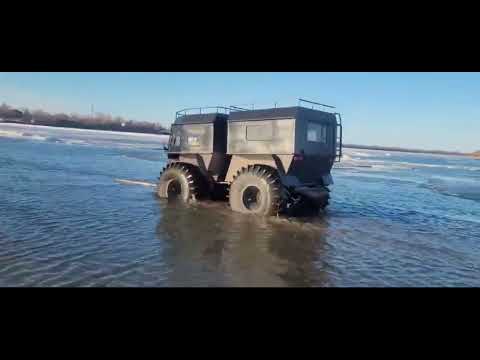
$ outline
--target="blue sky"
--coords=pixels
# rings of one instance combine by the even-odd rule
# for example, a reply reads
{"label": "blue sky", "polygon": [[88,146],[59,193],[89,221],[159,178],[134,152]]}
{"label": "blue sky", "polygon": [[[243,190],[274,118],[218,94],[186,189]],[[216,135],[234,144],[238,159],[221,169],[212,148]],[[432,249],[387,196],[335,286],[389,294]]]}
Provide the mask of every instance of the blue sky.
{"label": "blue sky", "polygon": [[136,120],[155,121],[169,127],[176,110],[187,107],[210,105],[232,105],[253,104],[257,107],[272,107],[276,101],[279,106],[296,105],[299,97],[310,99],[336,106],[344,118],[344,141],[350,143],[465,151],[480,150],[480,73],[188,73],[0,73],[0,101],[20,107],[39,108],[49,111],[88,114],[92,103],[96,112],[108,113]]}

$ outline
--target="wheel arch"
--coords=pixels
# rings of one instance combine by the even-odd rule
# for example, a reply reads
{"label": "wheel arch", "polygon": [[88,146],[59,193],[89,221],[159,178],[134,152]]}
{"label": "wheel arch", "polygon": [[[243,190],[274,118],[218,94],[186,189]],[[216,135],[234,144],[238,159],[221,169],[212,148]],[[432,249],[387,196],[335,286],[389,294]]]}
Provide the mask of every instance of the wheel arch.
{"label": "wheel arch", "polygon": [[293,155],[283,155],[279,156],[273,155],[232,155],[232,157],[225,179],[226,182],[231,183],[239,171],[250,166],[265,166],[277,172],[281,176],[285,175],[288,170],[290,166]]}

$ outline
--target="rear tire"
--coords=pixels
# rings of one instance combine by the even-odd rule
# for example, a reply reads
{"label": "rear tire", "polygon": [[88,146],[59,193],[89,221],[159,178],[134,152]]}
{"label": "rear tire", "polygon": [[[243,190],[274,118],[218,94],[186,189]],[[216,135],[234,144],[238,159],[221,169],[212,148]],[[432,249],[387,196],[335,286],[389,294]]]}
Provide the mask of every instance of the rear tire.
{"label": "rear tire", "polygon": [[275,170],[265,166],[257,166],[250,166],[239,171],[230,186],[229,199],[230,206],[232,210],[237,212],[270,216],[278,214],[280,210],[282,184]]}
{"label": "rear tire", "polygon": [[190,164],[176,163],[169,163],[161,174],[157,188],[157,193],[158,197],[173,200],[178,200],[185,202],[195,201],[204,196],[205,190],[204,184],[202,176],[196,168]]}

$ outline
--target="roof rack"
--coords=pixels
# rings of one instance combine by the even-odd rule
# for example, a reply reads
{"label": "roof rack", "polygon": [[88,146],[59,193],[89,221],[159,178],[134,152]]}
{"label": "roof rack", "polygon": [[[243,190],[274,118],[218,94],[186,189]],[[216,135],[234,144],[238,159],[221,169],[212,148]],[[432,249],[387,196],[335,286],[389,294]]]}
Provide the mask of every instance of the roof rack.
{"label": "roof rack", "polygon": [[232,105],[230,105],[229,108],[234,111],[249,111],[252,109],[247,109]]}
{"label": "roof rack", "polygon": [[315,109],[315,105],[325,107],[323,108],[331,109],[335,109],[335,107],[333,106],[307,100],[300,98],[298,101],[298,105],[300,106],[303,104],[301,103],[306,103],[310,104],[312,109]]}
{"label": "roof rack", "polygon": [[[245,111],[250,111],[254,109],[252,105],[252,109],[248,109],[233,105],[227,106],[210,106],[190,108],[183,109],[176,112],[176,119],[183,116],[190,115],[194,115],[212,113],[216,113],[227,114],[227,116],[230,112]],[[315,109],[316,106],[320,106],[324,108],[331,109],[335,109],[334,106],[324,104],[303,99],[299,98],[298,101],[298,106],[300,106],[304,103],[308,103],[310,108]],[[277,108],[277,103],[275,103],[275,108]],[[330,111],[324,109],[322,111]]]}
{"label": "roof rack", "polygon": [[188,115],[205,114],[214,112],[215,113],[219,113],[228,114],[230,110],[231,109],[223,106],[208,106],[206,107],[188,108],[180,110],[176,112],[176,120],[180,117]]}
{"label": "roof rack", "polygon": [[201,114],[214,113],[229,114],[230,112],[241,111],[247,111],[251,110],[232,105],[227,107],[223,106],[209,106],[203,107],[189,108],[183,109],[176,112],[176,119],[183,116],[190,115],[196,115]]}

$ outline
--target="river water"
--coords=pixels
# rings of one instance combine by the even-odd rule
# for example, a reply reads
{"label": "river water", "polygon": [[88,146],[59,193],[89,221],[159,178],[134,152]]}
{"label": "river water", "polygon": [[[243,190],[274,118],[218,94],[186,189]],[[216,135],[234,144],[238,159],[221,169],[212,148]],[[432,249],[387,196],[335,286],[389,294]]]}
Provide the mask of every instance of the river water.
{"label": "river water", "polygon": [[345,158],[334,167],[331,205],[325,214],[309,218],[261,218],[232,213],[225,202],[208,202],[186,206],[171,204],[154,196],[154,184],[167,159],[161,148],[167,139],[163,136],[131,134],[0,124],[0,286],[304,286],[480,286],[480,161],[460,157],[346,149]]}

